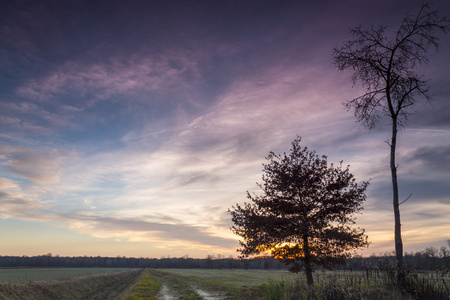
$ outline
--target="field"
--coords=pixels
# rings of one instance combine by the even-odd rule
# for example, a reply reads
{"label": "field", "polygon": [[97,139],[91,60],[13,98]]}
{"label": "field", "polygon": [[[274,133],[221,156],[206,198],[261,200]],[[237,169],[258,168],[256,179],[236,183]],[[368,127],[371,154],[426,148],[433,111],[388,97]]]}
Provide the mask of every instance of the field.
{"label": "field", "polygon": [[123,271],[128,269],[99,268],[8,268],[6,269],[0,269],[0,283],[25,283],[31,281],[41,281],[56,280],[67,279],[80,276],[103,273]]}
{"label": "field", "polygon": [[201,282],[215,283],[219,285],[240,287],[247,286],[249,287],[254,286],[258,286],[264,283],[271,282],[293,282],[299,279],[302,275],[291,273],[285,270],[215,270],[193,269],[163,269],[162,272],[194,279]]}
{"label": "field", "polygon": [[[146,292],[142,293],[137,292],[133,295],[129,295],[128,299],[207,299],[211,300],[226,299],[257,299],[263,296],[265,285],[269,282],[295,282],[299,276],[285,271],[242,270],[186,269],[161,269],[159,270],[146,270],[144,275],[146,281],[154,288],[149,288]],[[141,284],[141,291],[143,287]]]}
{"label": "field", "polygon": [[212,300],[235,299],[272,299],[276,300],[287,299],[394,299],[404,300],[417,299],[450,299],[449,292],[450,279],[447,273],[419,273],[411,274],[404,290],[399,290],[395,285],[395,276],[388,272],[367,271],[347,272],[316,271],[314,275],[315,284],[312,289],[308,289],[303,274],[292,274],[287,271],[269,270],[162,269],[134,269],[130,270],[118,269],[81,269],[0,269],[0,299],[124,299],[128,300],[147,299],[183,299],[187,300],[200,299]]}
{"label": "field", "polygon": [[395,284],[396,278],[393,273],[372,271],[343,272],[319,271],[314,274],[315,284],[312,289],[308,289],[303,274],[292,274],[286,271],[238,270],[168,269],[148,270],[144,273],[145,281],[127,299],[206,299],[210,300],[229,299],[271,299],[275,300],[290,299],[334,299],[366,299],[381,300],[396,299],[401,300],[424,299],[442,300],[450,299],[449,289],[450,279],[447,273],[420,273],[410,274],[403,290],[398,289]]}
{"label": "field", "polygon": [[122,299],[128,294],[130,289],[139,281],[142,269],[123,270],[113,269],[65,269],[2,269],[0,273],[2,273],[4,279],[0,283],[0,299],[34,300],[71,299]]}

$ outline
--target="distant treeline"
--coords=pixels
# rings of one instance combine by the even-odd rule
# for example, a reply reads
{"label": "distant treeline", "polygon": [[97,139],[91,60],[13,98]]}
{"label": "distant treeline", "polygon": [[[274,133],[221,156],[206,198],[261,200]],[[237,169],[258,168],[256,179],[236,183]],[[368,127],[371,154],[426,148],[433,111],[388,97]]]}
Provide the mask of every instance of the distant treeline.
{"label": "distant treeline", "polygon": [[[0,256],[0,268],[37,267],[96,267],[119,268],[179,268],[230,269],[287,269],[287,266],[272,257],[258,257],[246,259],[241,259],[219,255],[209,255],[205,258],[201,259],[185,256],[177,258],[145,258],[85,256],[81,257],[73,257],[53,256],[51,253],[38,256]],[[415,253],[406,253],[404,257],[404,267],[419,270],[450,269],[450,242],[448,247],[444,246],[439,249],[432,247],[427,247],[424,251],[420,251]],[[388,253],[384,255],[373,255],[369,257],[362,257],[358,256],[347,259],[346,265],[341,267],[342,270],[357,270],[376,269],[385,270],[391,268],[395,265],[395,258],[394,253]]]}
{"label": "distant treeline", "polygon": [[70,257],[54,256],[50,254],[35,256],[0,256],[0,268],[15,267],[96,267],[119,268],[181,268],[192,269],[196,268],[215,269],[285,269],[286,267],[280,262],[272,257],[260,257],[248,259],[226,258],[220,255],[217,256],[211,255],[204,259],[192,258],[186,256],[178,258],[174,257],[160,258],[144,258],[120,257],[94,257],[90,256],[76,257]]}
{"label": "distant treeline", "polygon": [[[403,259],[404,267],[407,269],[423,271],[432,270],[450,270],[450,256],[449,251],[446,251],[439,253],[437,249],[433,247],[429,247],[424,251],[405,253]],[[349,270],[355,270],[378,269],[382,271],[384,270],[395,269],[396,262],[395,253],[390,253],[383,255],[373,255],[369,257],[353,257],[347,260],[346,266],[343,268]]]}

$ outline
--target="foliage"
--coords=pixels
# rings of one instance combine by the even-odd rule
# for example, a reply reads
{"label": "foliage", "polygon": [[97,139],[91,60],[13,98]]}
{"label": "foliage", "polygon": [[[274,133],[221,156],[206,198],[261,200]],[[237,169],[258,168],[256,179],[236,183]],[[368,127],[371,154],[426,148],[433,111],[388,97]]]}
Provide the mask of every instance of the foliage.
{"label": "foliage", "polygon": [[264,165],[263,184],[258,184],[264,194],[260,196],[247,194],[252,203],[247,203],[242,207],[238,204],[230,211],[234,224],[231,231],[245,239],[241,242],[242,248],[238,250],[245,256],[263,253],[270,253],[276,258],[291,266],[290,271],[297,272],[304,268],[309,284],[312,284],[312,266],[321,266],[328,268],[345,263],[345,258],[349,257],[349,251],[366,246],[368,242],[364,230],[351,228],[351,225],[355,223],[353,215],[361,210],[368,182],[364,182],[358,185],[354,177],[349,171],[348,165],[344,170],[341,163],[336,168],[332,163],[329,167],[326,156],[319,157],[316,153],[300,146],[301,137],[292,142],[291,154],[278,155],[272,152],[267,156],[268,163]]}

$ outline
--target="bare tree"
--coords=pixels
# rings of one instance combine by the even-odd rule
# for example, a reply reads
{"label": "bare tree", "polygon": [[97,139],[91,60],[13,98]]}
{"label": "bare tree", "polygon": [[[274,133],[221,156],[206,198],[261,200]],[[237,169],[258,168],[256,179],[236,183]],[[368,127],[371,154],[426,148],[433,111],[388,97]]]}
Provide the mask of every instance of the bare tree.
{"label": "bare tree", "polygon": [[387,142],[390,148],[390,167],[392,179],[394,216],[395,220],[395,245],[399,283],[403,278],[403,246],[401,234],[401,230],[397,176],[397,165],[395,160],[398,128],[405,126],[409,116],[413,113],[413,107],[418,99],[431,100],[426,80],[415,71],[419,65],[428,63],[427,53],[430,48],[439,48],[439,39],[436,34],[441,31],[446,32],[450,29],[448,17],[439,18],[437,11],[431,9],[430,4],[423,4],[416,17],[409,15],[405,18],[394,36],[389,37],[385,26],[373,27],[369,29],[363,29],[359,26],[351,30],[354,39],[346,42],[340,49],[334,49],[333,54],[334,63],[340,71],[348,69],[354,71],[352,79],[353,83],[361,82],[366,94],[344,103],[346,108],[353,111],[356,119],[369,129],[373,128],[382,116],[388,116],[392,122],[392,132],[391,139]]}

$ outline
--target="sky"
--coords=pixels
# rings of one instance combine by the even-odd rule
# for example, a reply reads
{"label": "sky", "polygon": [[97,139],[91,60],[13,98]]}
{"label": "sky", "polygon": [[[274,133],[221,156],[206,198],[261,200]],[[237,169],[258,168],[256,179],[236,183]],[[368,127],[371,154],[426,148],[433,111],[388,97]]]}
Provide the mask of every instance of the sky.
{"label": "sky", "polygon": [[[187,255],[200,258],[213,254],[238,257],[239,238],[230,231],[232,223],[228,208],[247,201],[247,191],[258,193],[257,182],[261,182],[262,166],[269,152],[286,153],[297,136],[302,137],[302,145],[335,163],[343,160],[359,182],[370,180],[363,212],[357,218],[356,227],[364,228],[372,244],[361,255],[381,254],[394,251],[393,218],[388,140],[390,136],[390,120],[384,119],[372,130],[365,130],[341,104],[362,94],[362,86],[352,85],[350,72],[338,72],[332,61],[332,50],[351,38],[350,28],[384,25],[394,32],[407,14],[416,14],[422,2],[416,0],[338,1],[147,1],[141,0],[119,1],[47,1],[1,1],[0,11],[0,255],[39,255],[49,253],[67,256],[179,257]],[[411,196],[401,207],[404,250],[408,252],[443,246],[450,237],[450,94],[449,71],[450,35],[439,34],[440,48],[429,52],[429,64],[418,67],[420,72],[428,80],[433,100],[431,104],[419,100],[414,114],[405,128],[400,131],[397,156],[401,200]],[[433,6],[441,16],[450,15],[448,1],[436,1]]]}

